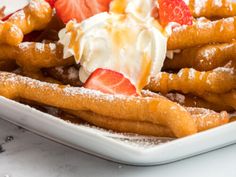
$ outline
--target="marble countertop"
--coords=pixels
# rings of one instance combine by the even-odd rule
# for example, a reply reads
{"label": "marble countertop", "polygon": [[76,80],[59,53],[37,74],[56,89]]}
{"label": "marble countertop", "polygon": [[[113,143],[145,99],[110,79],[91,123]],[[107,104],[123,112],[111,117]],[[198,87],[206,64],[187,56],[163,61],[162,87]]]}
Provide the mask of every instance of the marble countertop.
{"label": "marble countertop", "polygon": [[193,177],[206,176],[223,177],[221,176],[236,177],[236,171],[235,167],[236,161],[236,145],[229,146],[225,148],[184,160],[160,166],[144,167],[140,167],[128,166],[101,159],[96,157],[73,149],[39,136],[26,130],[0,119],[0,142],[2,149],[0,147],[0,177],[23,177],[27,176],[36,177],[48,176],[53,177],[60,177],[64,176],[71,177],[79,176],[84,177],[124,177],[131,176],[140,177],[163,176],[167,177],[178,176],[191,176]]}

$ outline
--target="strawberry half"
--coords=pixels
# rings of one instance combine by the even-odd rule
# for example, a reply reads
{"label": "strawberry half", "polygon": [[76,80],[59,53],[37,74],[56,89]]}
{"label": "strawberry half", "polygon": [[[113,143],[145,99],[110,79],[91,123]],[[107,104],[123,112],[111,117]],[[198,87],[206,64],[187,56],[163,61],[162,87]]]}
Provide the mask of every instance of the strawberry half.
{"label": "strawberry half", "polygon": [[113,94],[120,94],[130,96],[138,96],[138,95],[134,86],[131,82],[120,73],[111,70],[105,69],[103,69],[99,68],[94,71],[87,80],[84,85],[85,88],[87,88],[100,91],[104,93]]}
{"label": "strawberry half", "polygon": [[75,19],[79,22],[83,21],[83,20],[88,18],[98,13],[104,12],[109,10],[109,5],[111,1],[112,0],[56,0],[55,5],[54,3],[56,10],[57,14],[65,24],[66,23],[70,20]]}
{"label": "strawberry half", "polygon": [[180,24],[181,25],[192,25],[193,21],[193,16],[192,16],[189,8],[185,3],[183,0],[158,0],[159,4],[159,17],[160,23],[164,26],[168,25],[169,22],[175,22]]}

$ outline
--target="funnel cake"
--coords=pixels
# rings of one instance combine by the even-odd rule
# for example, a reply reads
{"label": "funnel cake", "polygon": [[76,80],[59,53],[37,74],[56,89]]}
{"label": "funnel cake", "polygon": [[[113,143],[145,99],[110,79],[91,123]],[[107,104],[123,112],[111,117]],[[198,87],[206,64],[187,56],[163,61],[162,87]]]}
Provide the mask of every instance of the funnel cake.
{"label": "funnel cake", "polygon": [[[45,106],[44,105],[26,100],[20,100],[20,102],[26,103],[40,110],[52,112],[54,116],[56,116],[73,123],[79,124],[84,121],[90,124],[103,128],[119,132],[130,133],[135,133],[141,135],[155,136],[164,137],[175,137],[171,130],[166,127],[161,125],[143,121],[136,121],[120,119],[104,116],[94,113],[90,111],[83,111],[61,110],[56,108]],[[206,130],[225,124],[229,122],[229,115],[225,112],[217,113],[213,111],[207,109],[188,107],[185,109],[189,112],[197,127],[199,132]],[[143,91],[145,95],[145,93],[158,97],[158,95],[153,93],[147,93],[147,91]],[[53,109],[53,112],[49,111]]]}
{"label": "funnel cake", "polygon": [[218,68],[214,70],[206,72],[201,72],[191,68],[192,69],[184,68],[186,69],[181,69],[177,74],[167,73],[165,72],[159,73],[157,77],[155,77],[151,78],[151,80],[149,84],[146,88],[152,91],[164,93],[167,93],[173,91],[179,91],[183,93],[191,93],[195,94],[200,95],[206,92],[215,93],[224,93],[229,91],[235,88],[236,86],[236,79],[234,71],[234,69],[230,68]]}
{"label": "funnel cake", "polygon": [[[229,122],[229,117],[226,111],[219,110],[220,113],[217,113],[209,109],[200,108],[196,108],[196,106],[193,107],[189,105],[184,107],[189,112],[197,127],[198,131],[202,131],[225,124]],[[159,95],[155,93],[149,91],[144,90],[143,89],[142,94],[144,97],[151,97],[156,98],[154,97],[159,97]],[[177,98],[180,103],[180,104],[184,105],[185,99],[179,95],[178,94]],[[165,96],[171,100],[176,102],[176,99],[169,95],[168,97],[167,95]]]}
{"label": "funnel cake", "polygon": [[[154,13],[156,4],[151,1],[133,0],[125,1],[123,14],[114,14],[111,19],[111,12],[106,12],[80,22],[73,22],[76,28],[73,33],[62,31],[65,26],[60,17],[68,17],[71,21],[78,12],[82,13],[86,8],[77,2],[76,6],[65,1],[58,7],[55,3],[55,14],[46,0],[30,0],[28,5],[21,10],[16,12],[3,22],[0,22],[0,95],[14,100],[38,107],[52,107],[63,113],[65,119],[76,123],[85,121],[93,125],[114,131],[164,137],[183,137],[216,127],[230,122],[228,112],[236,111],[235,96],[236,82],[234,57],[236,57],[235,47],[236,27],[235,17],[233,16],[235,4],[224,0],[212,1],[208,0],[188,1],[194,17],[205,17],[193,20],[188,7],[184,2],[179,3],[167,0],[168,6],[159,6],[159,15],[161,10],[164,15],[157,18],[152,18]],[[162,69],[163,61],[166,56],[166,49],[181,51],[171,60],[166,59]],[[170,25],[174,22],[181,24],[189,24],[190,26],[184,25],[173,28],[165,28],[161,21],[167,20]],[[134,80],[138,83],[149,83],[145,89],[161,93],[165,96],[139,88],[138,93]],[[171,4],[176,9],[187,13],[182,14],[181,19],[177,18],[178,14],[171,15],[173,11]],[[132,35],[138,24],[139,29],[134,36],[124,34],[123,25]],[[140,96],[128,96],[120,95],[130,90]],[[114,49],[109,50],[111,33],[114,37]],[[110,56],[114,57],[115,65],[111,67],[108,63]],[[72,39],[77,44],[67,49],[66,44],[70,44]],[[140,80],[131,78],[135,75],[139,78],[139,74],[145,76]],[[113,90],[109,94],[101,93],[105,90]],[[80,56],[80,60],[76,62],[74,56]],[[22,38],[28,40],[34,42],[22,42]],[[142,6],[144,11],[140,12],[138,6]],[[125,51],[131,51],[132,55],[127,55]],[[127,25],[122,19],[127,17]],[[218,2],[222,3],[220,7],[216,7]],[[78,32],[81,36],[75,39]],[[116,66],[123,69],[118,71]],[[158,72],[162,70],[171,72]],[[93,2],[87,1],[92,6]],[[134,42],[129,42],[130,37]],[[71,51],[72,47],[76,52]],[[167,43],[168,34],[170,35]]]}
{"label": "funnel cake", "polygon": [[[52,9],[48,3],[44,0],[30,0],[29,4],[23,9],[17,12],[16,12],[5,21],[0,23],[0,39],[4,38],[7,38],[5,40],[0,40],[1,43],[6,43],[12,45],[18,45],[23,39],[23,34],[27,34],[33,31],[37,30],[41,30],[45,28],[51,20],[52,16]],[[16,39],[12,41],[10,37],[8,40],[7,37],[8,36],[12,37],[12,39]]]}
{"label": "funnel cake", "polygon": [[210,19],[218,18],[222,18],[234,16],[236,15],[236,3],[231,1],[231,0],[191,0],[185,0],[185,1],[190,8],[191,11],[194,17],[206,17]]}
{"label": "funnel cake", "polygon": [[74,60],[73,57],[67,59],[63,59],[63,46],[59,44],[51,43],[46,44],[44,43],[25,42],[15,46],[13,46],[5,44],[0,44],[0,61],[5,60],[12,60],[16,61],[17,64],[23,68],[23,70],[30,71],[37,71],[42,68],[47,68],[59,66],[65,66],[74,64]]}
{"label": "funnel cake", "polygon": [[[221,19],[216,21],[206,22],[197,21],[194,25],[190,26],[182,26],[174,28],[170,37],[169,36],[168,45],[168,49],[171,50],[179,49],[183,49],[196,46],[201,45],[212,43],[216,43],[231,42],[233,38],[234,40],[236,37],[236,23],[235,19],[236,17],[228,17],[230,18]],[[224,34],[223,38],[222,34]]]}
{"label": "funnel cake", "polygon": [[227,113],[228,112],[222,111],[221,113],[217,113],[213,111],[205,109],[199,108],[193,108],[189,107],[187,108],[186,108],[190,113],[191,114],[194,121],[197,126],[197,128],[199,132],[213,128],[225,124],[229,122],[229,117]]}
{"label": "funnel cake", "polygon": [[173,59],[166,59],[164,65],[164,69],[168,69],[175,70],[183,68],[193,68],[200,71],[208,71],[214,69],[218,67],[222,67],[226,64],[232,59],[236,57],[236,42],[230,42],[232,43],[216,44],[208,44],[204,46],[200,46],[189,48],[183,50],[179,53],[174,54],[174,55]]}
{"label": "funnel cake", "polygon": [[92,112],[82,111],[67,111],[70,113],[80,118],[93,125],[110,130],[127,133],[136,133],[136,134],[153,136],[162,137],[175,137],[171,130],[169,128],[156,124],[155,124],[148,122],[135,121],[125,120],[116,119],[111,117],[107,117],[96,114]]}
{"label": "funnel cake", "polygon": [[202,96],[204,99],[215,104],[223,104],[229,106],[233,107],[232,108],[236,109],[236,90],[232,90],[232,91],[225,93],[220,94],[206,93],[203,95]]}
{"label": "funnel cake", "polygon": [[189,113],[181,106],[170,101],[164,97],[161,96],[153,98],[141,97],[129,97],[125,96],[104,94],[99,92],[83,88],[65,86],[43,82],[9,73],[1,72],[0,75],[0,94],[10,99],[21,98],[65,109],[76,110],[74,111],[83,110],[92,111],[98,114],[109,116],[120,119],[139,121],[145,121],[163,125],[169,127],[177,137],[181,137],[193,134],[197,132],[196,127]]}
{"label": "funnel cake", "polygon": [[224,110],[228,112],[232,112],[233,110],[233,108],[229,106],[225,105],[221,103],[215,103],[209,102],[200,97],[195,95],[191,95],[189,94],[185,95],[178,93],[169,93],[165,95],[165,96],[172,101],[176,102],[183,106],[188,107],[192,107],[203,108],[216,111],[217,112],[222,112],[220,111]]}
{"label": "funnel cake", "polygon": [[4,22],[0,21],[0,43],[6,43],[10,45],[16,45],[20,43],[23,39],[24,36],[21,30],[15,25],[9,22]]}
{"label": "funnel cake", "polygon": [[[147,135],[165,137],[175,137],[170,129],[166,127],[148,122],[138,121],[120,120],[115,118],[102,116],[94,113],[93,112],[79,111],[67,111],[70,113],[96,126],[115,131],[122,132],[131,133],[135,133],[143,135]],[[227,113],[226,112],[216,113],[216,112],[204,109],[196,108],[190,108],[190,107],[186,109],[190,112],[199,132],[206,130],[225,124],[229,122],[229,117]]]}

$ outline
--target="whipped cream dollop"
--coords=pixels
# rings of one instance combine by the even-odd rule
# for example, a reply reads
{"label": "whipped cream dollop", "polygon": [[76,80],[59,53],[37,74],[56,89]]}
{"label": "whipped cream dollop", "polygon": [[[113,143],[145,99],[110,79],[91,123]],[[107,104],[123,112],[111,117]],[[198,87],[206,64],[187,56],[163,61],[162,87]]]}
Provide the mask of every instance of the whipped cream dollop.
{"label": "whipped cream dollop", "polygon": [[158,2],[157,0],[113,0],[110,5],[110,12],[114,13],[127,14],[131,15],[138,20],[144,21],[148,20],[152,16],[152,12],[155,7],[159,7]]}
{"label": "whipped cream dollop", "polygon": [[[129,79],[136,88],[138,92],[146,85],[147,85],[151,76],[155,76],[161,70],[166,56],[167,46],[167,37],[164,31],[156,20],[150,15],[154,0],[131,0],[129,1],[125,1],[125,13],[119,13],[115,12],[114,4],[111,4],[111,13],[100,13],[80,23],[74,21],[70,21],[63,30],[60,31],[59,35],[60,41],[58,41],[64,45],[64,58],[74,56],[77,63],[81,63],[80,76],[82,82],[86,81],[90,74],[98,68],[110,69],[122,73],[125,77]],[[148,7],[142,8],[145,4]]]}

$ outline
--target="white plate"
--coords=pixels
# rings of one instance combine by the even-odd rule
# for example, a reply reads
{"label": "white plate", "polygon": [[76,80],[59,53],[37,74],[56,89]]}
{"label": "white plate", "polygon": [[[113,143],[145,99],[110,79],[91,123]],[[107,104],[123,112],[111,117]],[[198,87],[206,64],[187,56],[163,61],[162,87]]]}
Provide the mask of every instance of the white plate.
{"label": "white plate", "polygon": [[232,123],[213,129],[191,136],[159,144],[161,142],[166,141],[166,139],[159,139],[151,137],[148,137],[125,135],[114,133],[83,125],[75,125],[50,115],[41,112],[30,107],[2,97],[0,97],[0,117],[13,123],[23,127],[43,136],[72,147],[110,160],[122,163],[134,165],[154,165],[167,163],[182,159],[206,152],[232,144],[236,142],[236,122]]}
{"label": "white plate", "polygon": [[[41,112],[29,107],[7,99],[0,96],[0,117],[11,122],[26,128],[36,133],[56,141],[75,148],[104,158],[123,163],[135,165],[151,165],[162,164],[178,160],[206,152],[235,143],[236,143],[236,123],[233,123],[226,125],[191,136],[162,144],[158,143],[168,140],[164,139],[159,139],[155,138],[117,134],[92,127],[71,124],[52,116]],[[0,6],[5,5],[7,6],[7,13],[12,12],[26,4],[28,0],[0,0]]]}

